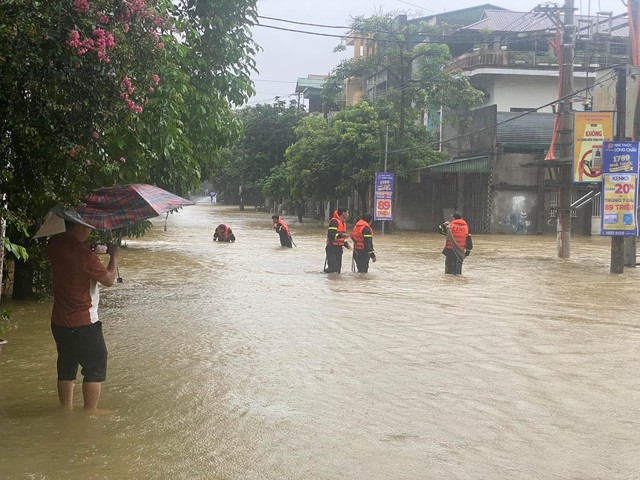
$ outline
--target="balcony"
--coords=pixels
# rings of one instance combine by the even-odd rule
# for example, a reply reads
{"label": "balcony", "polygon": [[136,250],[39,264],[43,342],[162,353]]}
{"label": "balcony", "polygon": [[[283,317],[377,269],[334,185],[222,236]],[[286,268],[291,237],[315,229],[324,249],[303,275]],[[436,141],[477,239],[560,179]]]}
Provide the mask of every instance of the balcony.
{"label": "balcony", "polygon": [[[468,52],[455,58],[444,68],[445,72],[450,73],[461,70],[468,71],[485,67],[519,69],[545,69],[556,70],[558,66],[557,57],[549,52],[531,52],[481,49]],[[576,51],[574,58],[574,68],[581,69],[593,69],[626,62],[626,53],[619,53],[588,51]]]}

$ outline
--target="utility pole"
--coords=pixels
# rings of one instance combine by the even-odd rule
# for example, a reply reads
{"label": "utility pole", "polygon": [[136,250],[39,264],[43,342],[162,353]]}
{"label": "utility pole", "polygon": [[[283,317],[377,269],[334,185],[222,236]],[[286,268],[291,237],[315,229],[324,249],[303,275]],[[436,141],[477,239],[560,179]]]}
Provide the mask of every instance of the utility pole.
{"label": "utility pole", "polygon": [[[388,147],[389,125],[386,126],[385,142],[385,146],[384,167],[384,172],[387,173],[388,148]],[[381,231],[384,236],[385,230],[385,222],[386,221],[382,220],[382,224]]]}
{"label": "utility pole", "polygon": [[559,141],[560,153],[558,203],[557,244],[557,253],[559,258],[570,258],[571,214],[573,130],[572,107],[572,102],[569,96],[573,90],[573,64],[575,27],[574,22],[574,0],[565,0],[563,24],[562,47],[562,63],[560,73],[560,130]]}
{"label": "utility pole", "polygon": [[[616,69],[617,74],[616,87],[616,125],[615,140],[622,141],[626,135],[626,120],[627,116],[626,107],[626,67]],[[624,247],[625,241],[623,236],[611,236],[610,267],[610,274],[622,274],[624,270]]]}
{"label": "utility pole", "polygon": [[[638,47],[637,42],[638,36],[637,27],[638,29],[639,4],[638,0],[629,0],[628,5],[628,10],[630,15],[629,22],[634,28],[629,28],[630,37],[635,32],[636,38],[629,38],[629,64],[635,66],[640,66],[640,58],[638,58]],[[623,249],[624,265],[632,268],[636,268],[636,245],[636,237],[625,236]],[[640,102],[640,95],[636,94],[636,100],[633,115],[631,137],[634,142],[638,142],[638,129],[640,125],[640,105],[637,103]],[[626,128],[619,140],[621,140],[626,137]],[[626,87],[625,90],[625,101],[624,103],[626,111]],[[627,69],[624,69],[623,75],[627,76]],[[632,116],[627,114],[630,121]]]}

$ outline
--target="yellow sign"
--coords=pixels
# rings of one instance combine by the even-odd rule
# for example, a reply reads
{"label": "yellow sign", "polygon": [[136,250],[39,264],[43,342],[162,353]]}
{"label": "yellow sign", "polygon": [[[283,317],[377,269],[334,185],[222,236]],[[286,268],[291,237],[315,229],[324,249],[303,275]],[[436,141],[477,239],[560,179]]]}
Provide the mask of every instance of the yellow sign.
{"label": "yellow sign", "polygon": [[573,170],[573,181],[580,183],[593,183],[602,181],[602,148],[603,142],[613,140],[614,128],[614,112],[586,112],[574,112],[574,147]]}

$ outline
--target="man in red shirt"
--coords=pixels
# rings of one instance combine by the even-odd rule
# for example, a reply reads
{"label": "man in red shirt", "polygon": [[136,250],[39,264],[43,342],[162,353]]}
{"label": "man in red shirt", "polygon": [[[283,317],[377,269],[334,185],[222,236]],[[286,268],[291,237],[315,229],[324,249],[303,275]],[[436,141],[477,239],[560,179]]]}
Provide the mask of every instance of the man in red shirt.
{"label": "man in red shirt", "polygon": [[66,232],[50,238],[47,247],[47,252],[52,268],[54,291],[54,302],[51,320],[51,326],[58,353],[57,366],[58,378],[57,385],[59,401],[67,410],[73,407],[73,389],[79,364],[82,368],[84,408],[88,410],[96,410],[101,393],[101,383],[106,379],[107,351],[102,331],[102,324],[98,319],[97,311],[99,300],[98,283],[107,286],[113,285],[116,281],[119,252],[119,246],[110,244],[106,250],[110,257],[106,268],[97,256],[85,243],[92,231],[89,227],[65,220]]}

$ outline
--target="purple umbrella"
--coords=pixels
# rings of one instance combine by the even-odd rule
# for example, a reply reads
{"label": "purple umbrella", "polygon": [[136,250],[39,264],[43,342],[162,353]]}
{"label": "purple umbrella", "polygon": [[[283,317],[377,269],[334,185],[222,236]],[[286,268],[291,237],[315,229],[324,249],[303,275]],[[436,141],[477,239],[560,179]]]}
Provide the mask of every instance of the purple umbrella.
{"label": "purple umbrella", "polygon": [[99,230],[113,230],[134,222],[148,219],[195,203],[180,197],[158,187],[145,184],[131,184],[111,187],[107,187],[94,190],[87,195],[81,198],[85,205],[76,209],[81,217],[89,224]]}

